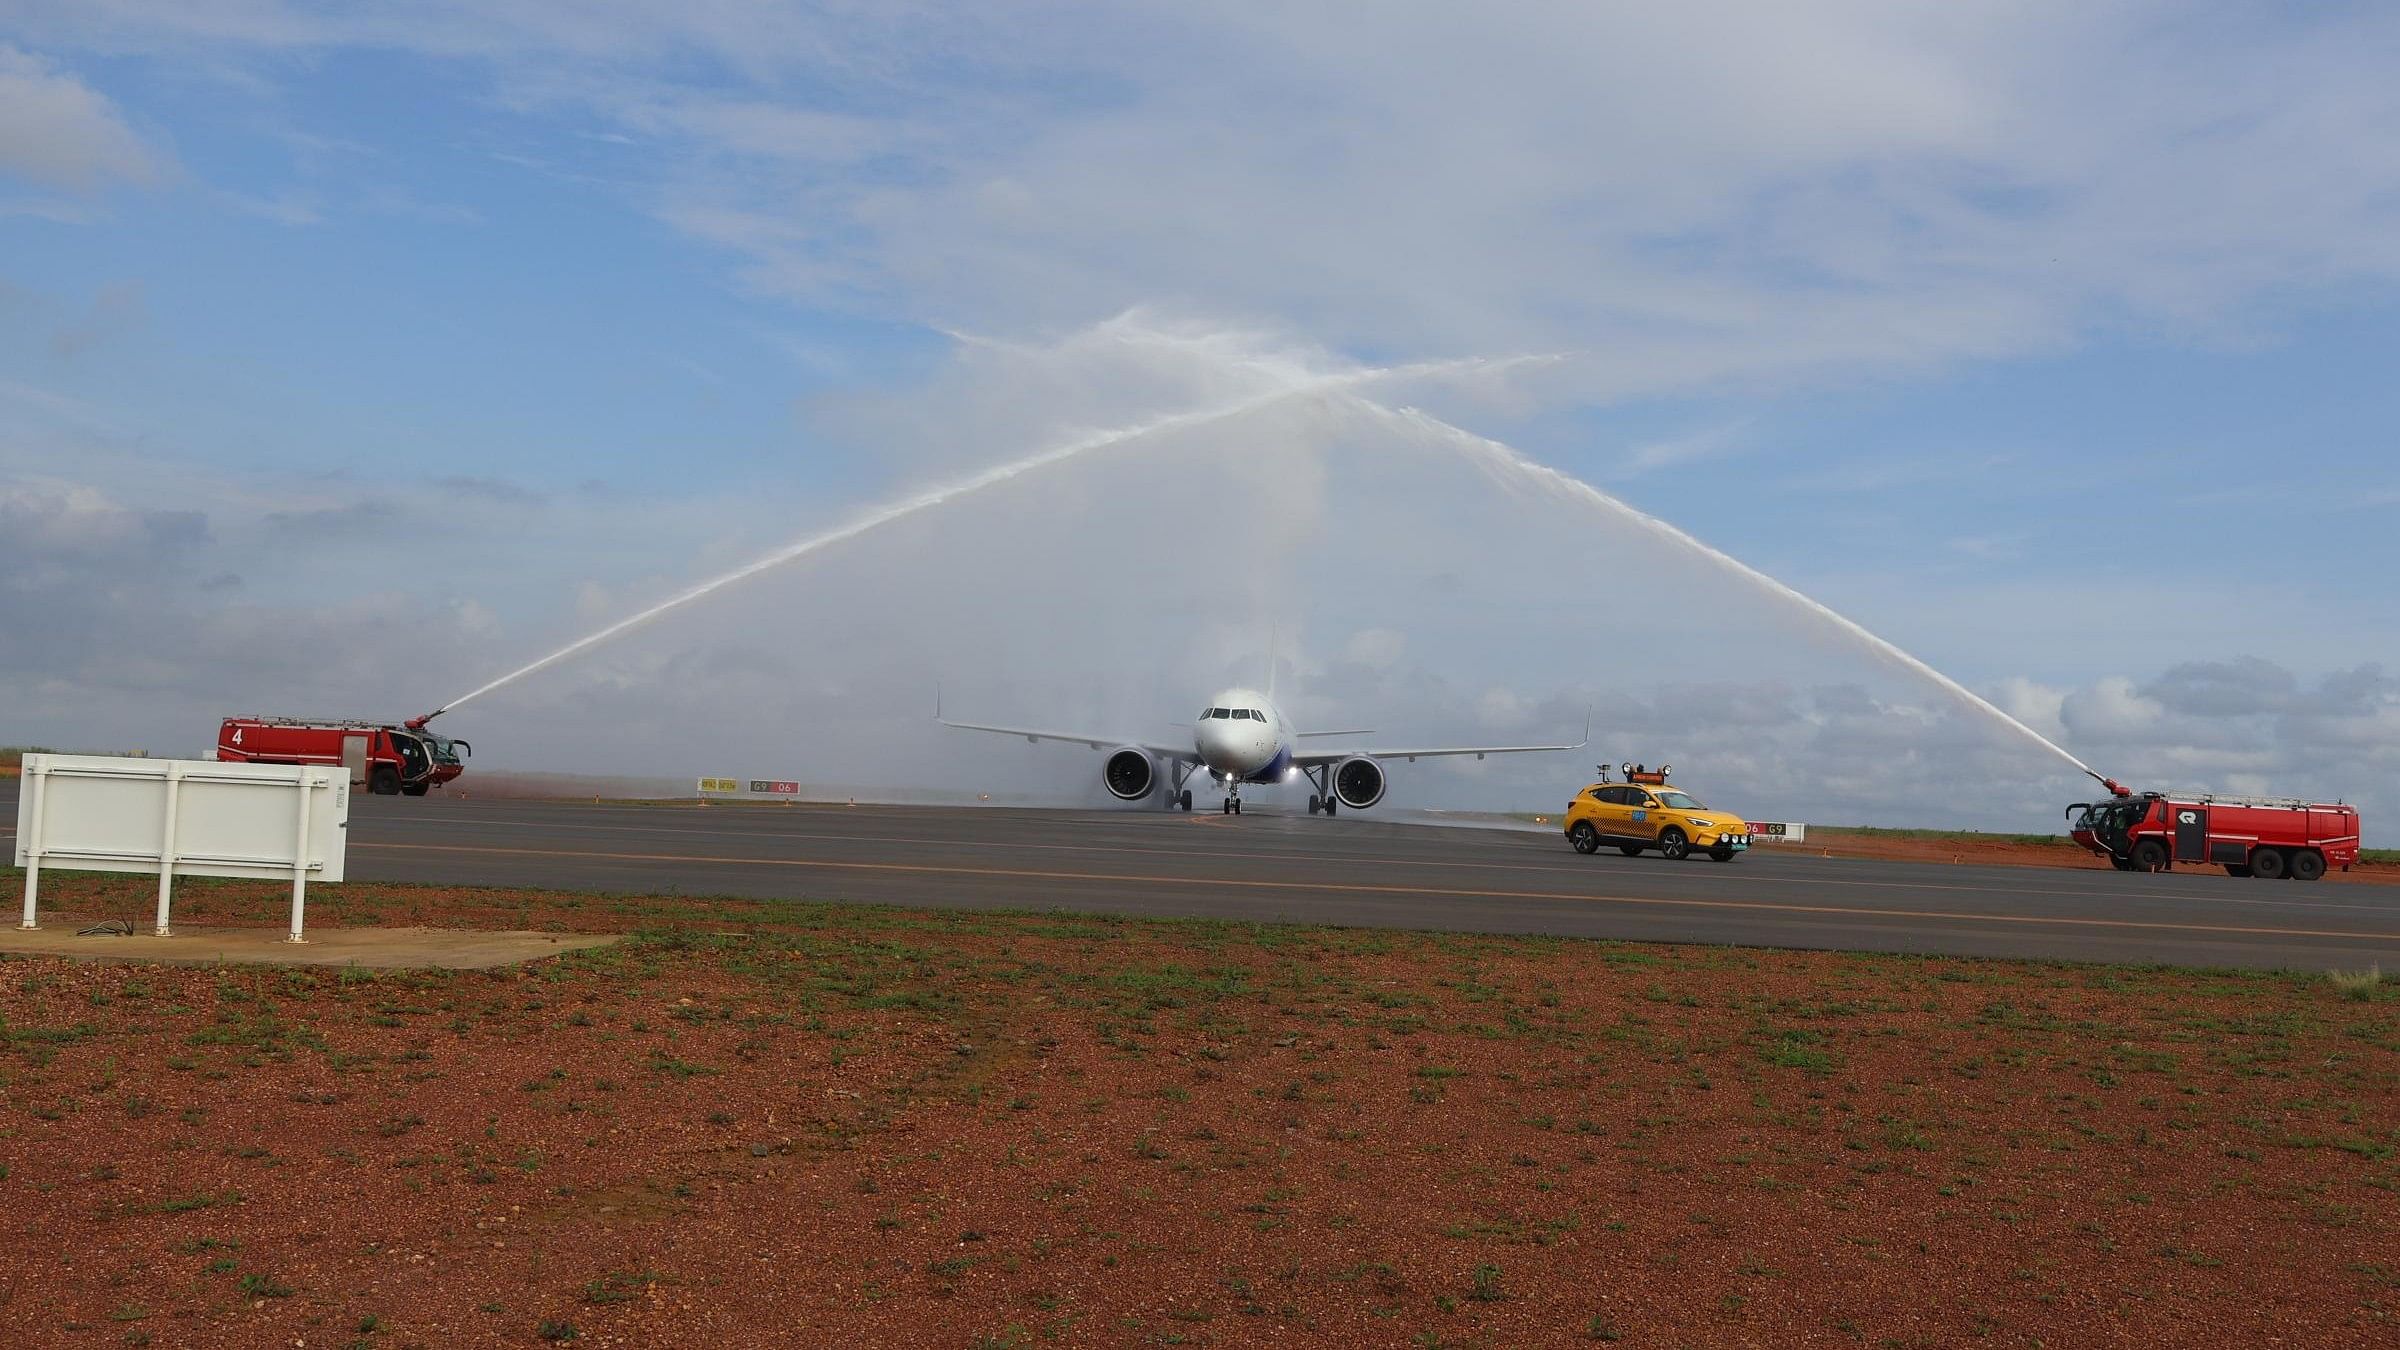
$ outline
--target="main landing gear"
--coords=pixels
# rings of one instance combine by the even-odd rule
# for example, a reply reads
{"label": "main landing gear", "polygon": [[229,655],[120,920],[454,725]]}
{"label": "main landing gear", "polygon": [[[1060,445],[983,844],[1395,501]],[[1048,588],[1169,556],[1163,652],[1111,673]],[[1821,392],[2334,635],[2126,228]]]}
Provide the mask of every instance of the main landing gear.
{"label": "main landing gear", "polygon": [[1175,777],[1163,799],[1164,809],[1188,812],[1192,810],[1193,796],[1187,785],[1189,779],[1198,766],[1189,762],[1175,761],[1170,764]]}
{"label": "main landing gear", "polygon": [[1309,808],[1312,815],[1320,812],[1329,816],[1335,815],[1338,807],[1338,799],[1332,790],[1330,781],[1334,766],[1327,764],[1303,771],[1318,790],[1311,795]]}

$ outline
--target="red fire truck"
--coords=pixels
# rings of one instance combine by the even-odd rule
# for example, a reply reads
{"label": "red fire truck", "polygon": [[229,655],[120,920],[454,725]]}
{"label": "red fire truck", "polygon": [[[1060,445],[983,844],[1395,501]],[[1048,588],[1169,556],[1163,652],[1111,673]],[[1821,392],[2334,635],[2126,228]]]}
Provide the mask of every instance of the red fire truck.
{"label": "red fire truck", "polygon": [[2285,799],[2196,794],[2129,793],[2120,788],[2113,799],[2067,807],[2073,840],[2125,871],[2163,871],[2179,863],[2223,866],[2231,876],[2314,881],[2332,866],[2346,871],[2356,862],[2361,844],[2361,817],[2354,806]]}
{"label": "red fire truck", "polygon": [[471,755],[470,744],[429,732],[422,717],[399,726],[363,721],[268,718],[228,718],[221,726],[217,750],[218,761],[349,766],[351,783],[380,795],[424,796],[431,788],[455,779],[463,772],[463,759]]}

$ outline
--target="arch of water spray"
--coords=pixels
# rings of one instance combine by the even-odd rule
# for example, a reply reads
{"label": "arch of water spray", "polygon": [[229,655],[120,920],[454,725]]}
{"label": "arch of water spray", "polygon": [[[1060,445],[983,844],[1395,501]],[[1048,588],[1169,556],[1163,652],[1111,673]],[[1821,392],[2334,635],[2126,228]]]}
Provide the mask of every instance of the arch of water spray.
{"label": "arch of water spray", "polygon": [[1489,371],[1550,356],[1432,362],[1294,377],[1283,386],[1226,405],[1169,415],[1082,437],[867,511],[849,522],[792,543],[594,632],[446,702],[433,717],[576,655],[727,587],[889,524],[1065,461],[1172,432],[1233,420],[1290,400],[1311,396],[1454,449],[1473,462],[1561,497],[1585,504],[1752,588],[1876,658],[1928,683],[1975,714],[1987,717],[2098,780],[2101,776],[2068,751],[1950,677],[1848,617],[1671,524],[1517,450],[1412,407],[1390,407],[1358,392],[1372,382],[1471,371]]}
{"label": "arch of water spray", "polygon": [[1380,380],[1405,379],[1459,370],[1498,368],[1526,358],[1491,360],[1475,358],[1353,370],[1296,379],[1287,385],[1225,405],[1159,417],[1141,423],[1094,433],[869,510],[844,524],[781,547],[741,567],[698,584],[447,701],[426,720],[574,656],[734,584],[900,520],[1059,463],[1132,442],[1235,419],[1283,402],[1315,394],[1335,393]]}

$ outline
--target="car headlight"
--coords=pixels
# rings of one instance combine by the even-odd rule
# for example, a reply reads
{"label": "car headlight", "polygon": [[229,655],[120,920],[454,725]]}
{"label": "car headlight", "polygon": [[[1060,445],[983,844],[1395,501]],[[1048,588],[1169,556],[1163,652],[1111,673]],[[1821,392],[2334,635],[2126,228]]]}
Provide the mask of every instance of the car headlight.
{"label": "car headlight", "polygon": [[1714,823],[1702,818],[1687,818],[1687,822],[1693,826],[1700,828],[1715,828]]}

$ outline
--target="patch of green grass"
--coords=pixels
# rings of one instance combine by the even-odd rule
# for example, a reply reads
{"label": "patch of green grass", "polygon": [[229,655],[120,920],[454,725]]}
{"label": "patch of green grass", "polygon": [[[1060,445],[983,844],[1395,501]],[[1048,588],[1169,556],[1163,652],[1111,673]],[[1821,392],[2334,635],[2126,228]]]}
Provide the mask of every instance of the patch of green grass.
{"label": "patch of green grass", "polygon": [[1819,1075],[1831,1073],[1839,1064],[1839,1058],[1829,1050],[1821,1048],[1826,1038],[1822,1033],[1804,1029],[1789,1029],[1780,1033],[1776,1040],[1761,1050],[1761,1057],[1768,1063],[1783,1067],[1795,1068]]}
{"label": "patch of green grass", "polygon": [[239,1287],[244,1296],[254,1298],[286,1298],[296,1292],[293,1287],[283,1282],[273,1274],[253,1273],[241,1277]]}
{"label": "patch of green grass", "polygon": [[2357,1001],[2372,1000],[2383,981],[2378,965],[2372,965],[2363,972],[2327,971],[2327,982],[2343,997]]}
{"label": "patch of green grass", "polygon": [[631,1273],[611,1271],[587,1282],[583,1290],[584,1301],[591,1304],[602,1305],[633,1301],[651,1286],[659,1282],[659,1276],[652,1272]]}

